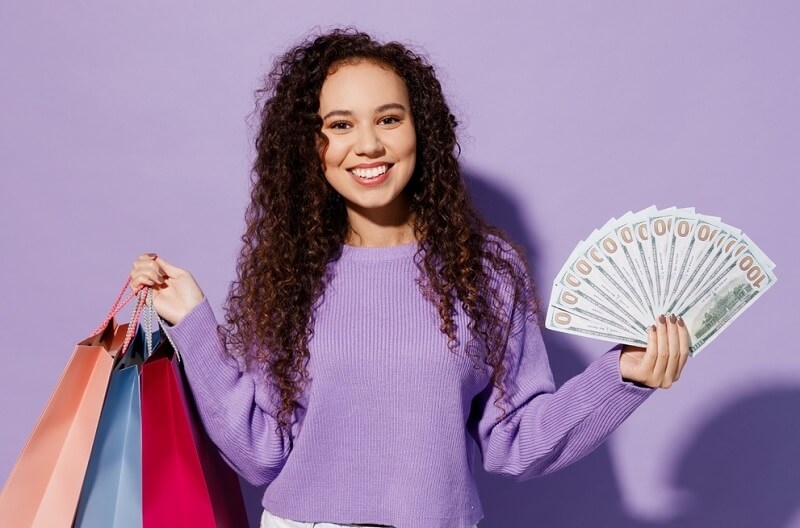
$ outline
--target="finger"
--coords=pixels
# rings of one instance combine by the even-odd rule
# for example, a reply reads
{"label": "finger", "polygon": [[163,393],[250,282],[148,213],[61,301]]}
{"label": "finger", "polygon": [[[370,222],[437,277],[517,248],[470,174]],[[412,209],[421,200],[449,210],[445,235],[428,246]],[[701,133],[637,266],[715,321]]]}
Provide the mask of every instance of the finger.
{"label": "finger", "polygon": [[156,256],[154,260],[165,272],[169,277],[174,277],[184,271],[180,268],[171,264],[165,260],[160,257]]}
{"label": "finger", "polygon": [[144,274],[140,274],[131,277],[130,287],[135,291],[139,289],[143,286],[154,287],[160,286],[164,284],[164,281],[159,277],[154,277],[150,275]]}
{"label": "finger", "polygon": [[666,334],[668,342],[668,348],[669,354],[668,363],[662,385],[663,388],[669,388],[678,377],[680,362],[680,347],[678,333],[677,317],[671,313],[667,319],[666,330]]}
{"label": "finger", "polygon": [[148,260],[142,259],[134,262],[131,274],[132,279],[140,275],[149,277],[155,280],[164,280],[168,276],[161,266],[154,260]]}
{"label": "finger", "polygon": [[684,320],[680,317],[677,318],[678,326],[678,339],[680,350],[680,360],[677,380],[680,376],[685,365],[690,355],[690,350],[689,346],[690,340],[688,329]]}
{"label": "finger", "polygon": [[652,381],[655,386],[661,386],[662,380],[664,379],[669,359],[669,354],[666,318],[663,314],[658,317],[656,325],[657,353],[656,361],[652,373]]}
{"label": "finger", "polygon": [[157,268],[159,267],[154,263],[157,256],[155,253],[145,253],[141,254],[133,264],[133,270],[130,276],[134,276],[134,271],[140,271],[144,269],[148,269],[155,266]]}
{"label": "finger", "polygon": [[159,265],[154,260],[142,260],[135,261],[133,267],[130,273],[131,283],[131,288],[136,290],[142,286],[154,286],[162,284],[167,277]]}
{"label": "finger", "polygon": [[652,375],[657,359],[657,333],[655,325],[648,328],[647,339],[647,347],[639,365],[639,369],[640,375],[638,381],[647,385],[652,386]]}

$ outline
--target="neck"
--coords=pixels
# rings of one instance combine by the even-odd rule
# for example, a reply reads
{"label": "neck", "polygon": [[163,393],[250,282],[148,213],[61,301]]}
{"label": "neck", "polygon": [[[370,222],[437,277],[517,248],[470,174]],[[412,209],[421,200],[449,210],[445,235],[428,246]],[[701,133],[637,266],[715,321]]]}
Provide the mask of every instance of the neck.
{"label": "neck", "polygon": [[345,243],[354,246],[380,247],[406,244],[414,242],[416,238],[414,233],[413,220],[413,214],[406,208],[394,211],[366,211],[348,207],[348,217],[349,229]]}
{"label": "neck", "polygon": [[400,245],[412,243],[415,239],[412,228],[407,230],[382,230],[374,232],[356,231],[351,229],[348,237],[346,241],[346,245],[366,247],[383,247]]}

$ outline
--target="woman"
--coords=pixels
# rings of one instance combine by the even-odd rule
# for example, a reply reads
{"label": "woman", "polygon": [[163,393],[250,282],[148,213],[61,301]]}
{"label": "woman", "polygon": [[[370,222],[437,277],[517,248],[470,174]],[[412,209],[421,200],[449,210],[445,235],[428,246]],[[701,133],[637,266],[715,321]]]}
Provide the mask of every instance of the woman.
{"label": "woman", "polygon": [[263,527],[355,525],[436,528],[474,526],[483,517],[472,471],[476,445],[486,469],[523,479],[550,472],[573,462],[601,443],[656,387],[668,387],[677,380],[688,356],[688,335],[680,320],[662,316],[649,331],[647,350],[628,346],[611,350],[555,392],[538,320],[539,316],[524,256],[503,234],[485,222],[472,205],[457,165],[455,125],[431,65],[398,43],[379,44],[363,33],[336,30],[295,47],[278,60],[264,88],[251,200],[237,273],[226,303],[227,323],[220,333],[208,303],[190,273],[150,253],[137,259],[131,273],[133,287],[154,286],[156,310],[173,326],[169,332],[183,353],[187,374],[207,431],[233,466],[254,485],[266,485]]}

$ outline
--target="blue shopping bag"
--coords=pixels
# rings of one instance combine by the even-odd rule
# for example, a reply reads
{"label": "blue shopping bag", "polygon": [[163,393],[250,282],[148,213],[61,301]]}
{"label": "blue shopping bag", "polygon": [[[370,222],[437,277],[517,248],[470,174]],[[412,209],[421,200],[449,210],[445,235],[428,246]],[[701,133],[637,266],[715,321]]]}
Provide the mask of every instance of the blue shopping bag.
{"label": "blue shopping bag", "polygon": [[74,528],[142,528],[142,455],[141,422],[140,367],[146,356],[145,332],[139,325],[135,338],[114,367],[99,423],[79,501],[74,524]]}

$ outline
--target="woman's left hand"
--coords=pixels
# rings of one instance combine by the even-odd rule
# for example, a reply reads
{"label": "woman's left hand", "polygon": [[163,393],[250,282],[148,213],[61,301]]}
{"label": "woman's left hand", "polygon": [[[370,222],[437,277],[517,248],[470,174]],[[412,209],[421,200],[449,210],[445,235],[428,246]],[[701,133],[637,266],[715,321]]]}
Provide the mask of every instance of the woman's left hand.
{"label": "woman's left hand", "polygon": [[689,337],[688,330],[683,320],[672,315],[668,316],[661,315],[655,325],[648,329],[648,341],[647,348],[626,345],[622,347],[620,358],[620,371],[623,379],[653,388],[668,388],[678,380],[689,356]]}

